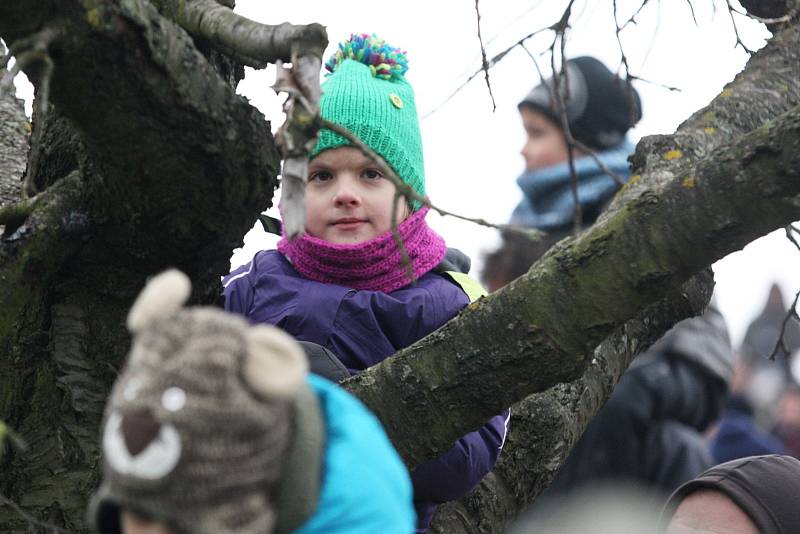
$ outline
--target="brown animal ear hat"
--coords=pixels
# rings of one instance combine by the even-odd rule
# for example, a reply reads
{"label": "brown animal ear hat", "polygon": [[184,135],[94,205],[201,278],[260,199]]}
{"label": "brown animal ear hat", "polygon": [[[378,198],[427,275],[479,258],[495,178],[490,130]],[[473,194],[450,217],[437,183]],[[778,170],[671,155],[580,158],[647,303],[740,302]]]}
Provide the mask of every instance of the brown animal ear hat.
{"label": "brown animal ear hat", "polygon": [[134,338],[127,362],[114,386],[105,411],[102,442],[104,460],[102,484],[90,507],[89,519],[102,534],[120,532],[120,511],[125,508],[145,517],[164,522],[179,531],[206,534],[261,534],[272,531],[276,521],[274,488],[278,484],[292,434],[293,398],[308,390],[306,384],[307,362],[301,348],[291,337],[276,328],[264,325],[252,326],[242,318],[208,307],[183,308],[192,288],[186,275],[173,269],[154,277],[140,294],[129,313],[127,325]]}

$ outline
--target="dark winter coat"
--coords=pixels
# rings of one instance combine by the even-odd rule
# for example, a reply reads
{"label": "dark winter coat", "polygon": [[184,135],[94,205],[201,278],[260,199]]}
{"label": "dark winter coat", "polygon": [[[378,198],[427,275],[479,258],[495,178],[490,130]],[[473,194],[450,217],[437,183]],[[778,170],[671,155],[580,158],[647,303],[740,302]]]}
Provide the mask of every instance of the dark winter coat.
{"label": "dark winter coat", "polygon": [[724,413],[718,423],[718,427],[711,444],[711,451],[714,457],[715,463],[724,463],[735,459],[758,455],[777,454],[786,454],[787,452],[777,437],[766,432],[758,427],[753,418],[753,409],[747,400],[741,396],[732,396],[729,400]]}
{"label": "dark winter coat", "polygon": [[[226,310],[242,314],[255,323],[266,323],[276,325],[302,341],[317,343],[333,352],[350,372],[355,374],[376,364],[434,331],[452,318],[470,302],[462,289],[444,275],[430,272],[419,278],[416,283],[387,294],[379,291],[360,290],[308,280],[301,277],[281,253],[270,250],[257,253],[251,262],[233,271],[223,282]],[[493,467],[505,438],[508,413],[493,417],[484,427],[461,437],[448,452],[417,467],[412,473],[415,504],[419,516],[418,529],[424,531],[430,522],[438,504],[459,498],[472,489]]]}
{"label": "dark winter coat", "polygon": [[656,494],[667,494],[714,464],[709,448],[701,433],[720,415],[727,396],[727,385],[732,369],[732,349],[724,321],[717,310],[710,306],[704,315],[681,322],[646,353],[639,356],[632,367],[623,375],[606,404],[598,413],[574,448],[548,491],[549,497],[590,484],[609,483],[630,483],[650,489]]}

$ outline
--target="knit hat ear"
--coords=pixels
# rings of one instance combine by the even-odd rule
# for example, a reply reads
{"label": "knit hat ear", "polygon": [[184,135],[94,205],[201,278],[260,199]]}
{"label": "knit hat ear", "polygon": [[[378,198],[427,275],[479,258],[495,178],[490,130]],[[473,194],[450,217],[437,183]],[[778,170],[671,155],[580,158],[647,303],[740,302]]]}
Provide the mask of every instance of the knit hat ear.
{"label": "knit hat ear", "polygon": [[[409,66],[405,52],[388,44],[376,35],[354,34],[346,41],[342,42],[326,64],[329,75],[322,85],[321,116],[346,128],[355,134],[387,162],[402,180],[408,184],[421,196],[425,196],[424,167],[423,153],[413,89],[404,76]],[[327,129],[321,129],[317,144],[310,154],[312,158],[325,150],[351,145],[349,141]],[[414,204],[415,211],[421,206]]]}
{"label": "knit hat ear", "polygon": [[133,334],[137,334],[157,319],[170,316],[179,310],[187,301],[191,293],[191,282],[185,274],[175,269],[170,269],[152,278],[138,296],[130,310],[127,319],[127,328]]}
{"label": "knit hat ear", "polygon": [[278,328],[267,325],[257,325],[248,329],[246,333],[247,353],[242,369],[242,377],[251,389],[262,397],[285,397],[290,396],[297,392],[305,382],[305,378],[308,371],[308,362],[304,352],[298,343],[290,336]]}

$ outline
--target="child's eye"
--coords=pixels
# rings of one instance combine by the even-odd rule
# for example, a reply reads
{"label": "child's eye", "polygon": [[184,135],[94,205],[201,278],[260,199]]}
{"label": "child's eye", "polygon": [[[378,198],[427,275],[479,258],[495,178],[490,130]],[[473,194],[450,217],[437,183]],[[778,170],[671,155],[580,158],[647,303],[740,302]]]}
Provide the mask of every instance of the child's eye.
{"label": "child's eye", "polygon": [[377,170],[373,169],[367,169],[363,171],[362,175],[366,178],[372,180],[383,178],[383,176],[381,172]]}
{"label": "child's eye", "polygon": [[317,182],[325,182],[332,179],[332,173],[325,171],[318,171],[311,174],[308,178],[308,182],[316,181]]}

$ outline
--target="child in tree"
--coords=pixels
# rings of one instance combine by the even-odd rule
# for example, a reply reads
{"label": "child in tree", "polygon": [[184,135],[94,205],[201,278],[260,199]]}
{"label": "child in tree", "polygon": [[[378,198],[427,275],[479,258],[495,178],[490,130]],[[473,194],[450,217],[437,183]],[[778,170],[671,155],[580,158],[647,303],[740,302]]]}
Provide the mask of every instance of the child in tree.
{"label": "child in tree", "polygon": [[[487,255],[482,278],[492,292],[528,271],[532,264],[554,244],[574,232],[575,197],[573,190],[573,177],[569,163],[569,148],[555,96],[555,82],[549,79],[534,87],[518,105],[526,140],[521,152],[525,162],[525,171],[516,179],[523,196],[510,218],[510,224],[543,230],[547,235],[536,243],[526,237],[510,233],[503,236],[503,244],[495,251]],[[573,151],[576,188],[582,227],[590,227],[631,173],[627,159],[635,147],[626,138],[626,133],[641,117],[641,105],[637,91],[593,57],[584,56],[571,59],[566,63],[566,75],[561,78],[558,87],[564,102],[564,113],[572,137],[578,144]]]}
{"label": "child in tree", "polygon": [[[227,310],[243,314],[253,322],[275,324],[300,340],[317,343],[333,352],[351,374],[374,365],[441,327],[482,291],[462,273],[447,272],[456,256],[448,253],[444,240],[425,223],[427,207],[401,199],[397,200],[398,229],[409,258],[414,277],[412,282],[391,232],[395,188],[371,158],[332,131],[323,128],[311,156],[306,192],[306,235],[279,241],[278,249],[259,252],[251,262],[233,271],[224,281]],[[323,118],[348,128],[373,149],[418,195],[425,196],[422,146],[412,87],[404,77],[407,67],[406,54],[372,35],[354,35],[340,46],[326,65],[329,75],[322,87],[321,112]],[[493,467],[505,438],[508,417],[506,412],[491,419],[484,427],[459,439],[448,452],[415,468],[411,474],[420,533],[426,531],[438,504],[461,497],[473,488]]]}
{"label": "child in tree", "polygon": [[169,271],[154,278],[137,299],[128,317],[128,327],[134,338],[129,358],[113,389],[105,413],[102,442],[104,460],[103,481],[90,506],[89,519],[101,534],[337,534],[410,533],[415,526],[409,475],[376,418],[358,400],[323,378],[307,374],[308,362],[299,345],[285,333],[269,325],[251,325],[242,318],[211,307],[182,308],[191,291],[189,279],[178,271]]}

